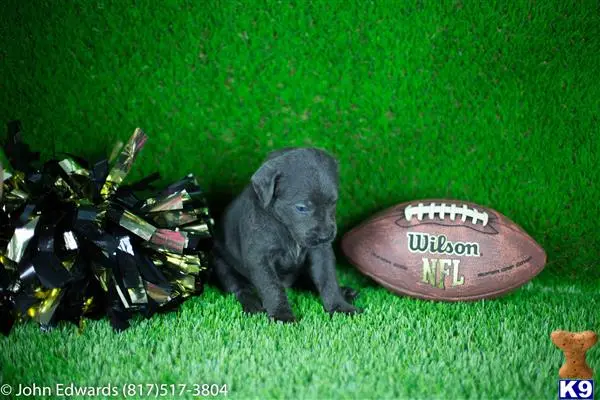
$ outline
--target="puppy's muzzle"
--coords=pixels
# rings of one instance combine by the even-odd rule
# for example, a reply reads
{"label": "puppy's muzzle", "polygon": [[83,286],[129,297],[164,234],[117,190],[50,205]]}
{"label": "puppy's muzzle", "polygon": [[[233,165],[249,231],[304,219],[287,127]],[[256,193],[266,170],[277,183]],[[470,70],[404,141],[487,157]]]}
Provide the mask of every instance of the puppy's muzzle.
{"label": "puppy's muzzle", "polygon": [[333,241],[335,237],[335,231],[331,232],[313,236],[309,241],[310,245],[313,246],[318,246],[324,244],[329,243]]}

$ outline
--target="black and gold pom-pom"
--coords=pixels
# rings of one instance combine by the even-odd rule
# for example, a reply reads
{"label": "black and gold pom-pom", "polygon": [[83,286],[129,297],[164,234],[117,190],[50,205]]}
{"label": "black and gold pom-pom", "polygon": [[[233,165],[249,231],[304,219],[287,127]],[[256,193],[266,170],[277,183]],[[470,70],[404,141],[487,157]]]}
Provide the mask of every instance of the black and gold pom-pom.
{"label": "black and gold pom-pom", "polygon": [[201,294],[209,271],[207,260],[212,243],[213,222],[203,193],[196,180],[191,174],[160,191],[153,190],[153,195],[141,197],[138,193],[152,188],[151,183],[159,177],[155,174],[135,184],[122,184],[148,137],[138,128],[113,160],[102,160],[92,165],[79,157],[71,156],[38,164],[39,154],[32,152],[20,139],[20,123],[12,122],[9,126],[5,155],[12,169],[5,164],[0,170],[0,282],[0,331],[7,335],[16,321],[32,319],[38,322],[43,330],[50,329],[60,321],[70,321],[82,326],[84,319],[108,316],[115,330],[127,329],[132,314],[138,312],[147,317],[159,311],[173,308],[190,296]]}

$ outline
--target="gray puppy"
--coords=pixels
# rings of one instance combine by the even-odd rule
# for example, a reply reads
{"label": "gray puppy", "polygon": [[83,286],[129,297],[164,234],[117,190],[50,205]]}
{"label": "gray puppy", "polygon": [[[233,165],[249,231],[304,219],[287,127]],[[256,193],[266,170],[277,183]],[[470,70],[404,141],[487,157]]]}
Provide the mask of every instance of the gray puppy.
{"label": "gray puppy", "polygon": [[228,207],[215,236],[214,257],[214,268],[216,276],[224,290],[235,294],[246,313],[265,312],[275,320],[290,322],[296,320],[284,289],[298,282],[311,282],[314,289],[320,294],[326,311],[352,314],[362,311],[350,304],[357,293],[349,288],[340,288],[335,274],[335,258],[332,243],[336,235],[335,209],[338,196],[338,170],[337,161],[323,150],[312,148],[288,148],[270,153],[266,162],[252,175],[251,182]]}

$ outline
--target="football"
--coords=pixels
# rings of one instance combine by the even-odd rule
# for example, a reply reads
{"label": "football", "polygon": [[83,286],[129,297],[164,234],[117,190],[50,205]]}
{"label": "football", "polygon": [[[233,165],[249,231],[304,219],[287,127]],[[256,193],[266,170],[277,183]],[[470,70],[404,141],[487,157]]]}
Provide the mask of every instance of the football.
{"label": "football", "polygon": [[345,234],[341,240],[342,251],[357,269],[384,287],[398,294],[424,299],[446,301],[467,301],[498,297],[523,285],[543,270],[547,257],[541,246],[516,224],[497,211],[472,203],[453,200],[434,199],[403,203],[380,212]]}

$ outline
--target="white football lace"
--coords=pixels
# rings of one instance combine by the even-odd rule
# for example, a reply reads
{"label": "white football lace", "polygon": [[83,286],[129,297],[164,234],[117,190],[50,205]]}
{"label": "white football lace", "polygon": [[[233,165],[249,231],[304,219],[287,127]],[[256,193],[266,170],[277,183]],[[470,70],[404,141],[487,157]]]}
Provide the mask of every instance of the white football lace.
{"label": "white football lace", "polygon": [[471,218],[472,223],[476,224],[480,221],[484,227],[488,224],[489,215],[485,212],[476,210],[475,208],[470,208],[465,204],[458,206],[455,204],[446,205],[445,203],[439,204],[432,203],[427,205],[420,203],[416,206],[409,205],[405,209],[405,216],[406,220],[411,220],[415,215],[420,222],[426,214],[431,220],[437,215],[440,219],[444,219],[448,213],[450,220],[454,221],[457,215],[460,215],[462,222],[466,222],[467,218]]}

